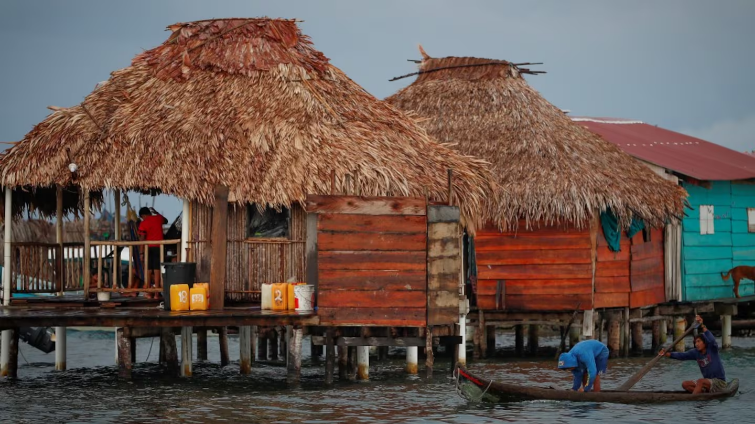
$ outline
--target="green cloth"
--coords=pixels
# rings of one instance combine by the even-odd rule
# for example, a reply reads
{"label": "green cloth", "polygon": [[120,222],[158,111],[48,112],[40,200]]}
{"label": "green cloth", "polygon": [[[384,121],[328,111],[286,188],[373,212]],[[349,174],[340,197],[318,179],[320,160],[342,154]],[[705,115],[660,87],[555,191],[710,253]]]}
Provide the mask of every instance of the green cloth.
{"label": "green cloth", "polygon": [[[604,236],[608,244],[609,249],[614,252],[619,252],[620,250],[621,232],[618,225],[618,219],[614,213],[609,209],[605,210],[607,211],[601,212],[600,219]],[[631,238],[640,231],[644,229],[645,225],[643,220],[634,217],[627,232],[627,236]]]}

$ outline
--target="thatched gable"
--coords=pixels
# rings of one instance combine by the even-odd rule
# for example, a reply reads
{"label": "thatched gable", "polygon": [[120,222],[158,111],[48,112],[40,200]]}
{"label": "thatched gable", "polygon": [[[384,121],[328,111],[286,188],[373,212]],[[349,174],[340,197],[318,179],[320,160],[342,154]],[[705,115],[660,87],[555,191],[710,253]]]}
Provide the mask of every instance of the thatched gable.
{"label": "thatched gable", "polygon": [[686,194],[683,189],[659,177],[617,147],[572,121],[558,108],[547,101],[523,79],[522,72],[529,72],[507,61],[465,57],[430,58],[421,50],[423,57],[418,78],[411,84],[385,100],[404,111],[413,111],[426,120],[422,121],[429,134],[441,142],[454,143],[459,152],[484,159],[492,163],[492,171],[504,194],[488,196],[487,208],[494,220],[501,217],[506,227],[515,226],[520,217],[530,222],[571,222],[582,225],[599,210],[609,208],[619,215],[623,224],[628,225],[632,217],[639,217],[654,225],[662,225],[667,219],[682,215]]}
{"label": "thatched gable", "polygon": [[[2,185],[43,187],[74,184],[85,188],[158,189],[166,193],[210,205],[215,184],[227,185],[237,200],[278,207],[304,201],[307,194],[330,194],[334,172],[336,194],[348,190],[369,196],[412,195],[446,200],[446,169],[454,169],[454,204],[460,205],[464,216],[478,216],[483,193],[491,189],[485,162],[463,156],[429,138],[424,130],[406,115],[367,93],[313,47],[294,21],[262,18],[211,20],[172,25],[167,42],[135,57],[130,67],[113,72],[111,78],[88,95],[81,105],[54,111],[1,159]],[[67,165],[72,161],[79,165],[75,181]],[[359,185],[358,189],[346,188],[349,174]]]}

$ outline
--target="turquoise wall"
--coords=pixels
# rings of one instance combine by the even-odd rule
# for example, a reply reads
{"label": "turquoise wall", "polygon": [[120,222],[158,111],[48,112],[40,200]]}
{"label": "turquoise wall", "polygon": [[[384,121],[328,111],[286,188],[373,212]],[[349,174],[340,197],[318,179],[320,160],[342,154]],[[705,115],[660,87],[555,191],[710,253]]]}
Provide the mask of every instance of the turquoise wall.
{"label": "turquoise wall", "polygon": [[[687,216],[683,219],[682,254],[683,299],[689,301],[728,298],[733,297],[733,280],[723,281],[720,274],[735,266],[744,265],[755,266],[755,233],[748,233],[747,216],[747,208],[755,208],[755,185],[738,184],[725,181],[713,182],[710,189],[683,183],[684,188],[689,192],[689,201],[694,210],[687,210]],[[713,205],[715,217],[715,234],[700,235],[699,205]],[[746,296],[755,294],[754,282],[744,279],[740,286],[740,296]]]}

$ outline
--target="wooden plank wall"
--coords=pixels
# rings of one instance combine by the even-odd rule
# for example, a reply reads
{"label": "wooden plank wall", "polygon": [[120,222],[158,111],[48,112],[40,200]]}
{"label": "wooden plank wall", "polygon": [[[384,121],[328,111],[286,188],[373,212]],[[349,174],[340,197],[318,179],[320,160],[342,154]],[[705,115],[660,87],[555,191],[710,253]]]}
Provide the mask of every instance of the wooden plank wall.
{"label": "wooden plank wall", "polygon": [[595,285],[595,308],[605,308],[628,307],[631,288],[630,281],[630,262],[631,244],[629,239],[625,236],[620,239],[620,252],[613,252],[609,248],[601,227],[597,235],[598,242]]}
{"label": "wooden plank wall", "polygon": [[451,206],[428,206],[428,212],[427,279],[428,283],[427,326],[444,325],[452,325],[459,321],[459,313],[461,278],[461,233],[459,208]]}
{"label": "wooden plank wall", "polygon": [[[488,227],[479,231],[475,239],[476,256],[478,272],[477,305],[482,311],[500,309],[526,311],[573,311],[581,301],[581,309],[592,309],[593,300],[591,244],[589,226],[581,229],[565,226],[542,226],[533,230],[524,230],[525,226],[521,221],[519,231],[502,233]],[[496,302],[496,294],[503,297]]]}
{"label": "wooden plank wall", "polygon": [[632,238],[630,269],[631,292],[629,296],[629,308],[635,308],[659,304],[666,301],[664,258],[664,231],[660,229],[649,229],[650,241],[644,241],[643,231],[638,233]]}
{"label": "wooden plank wall", "polygon": [[317,214],[316,225],[318,312],[322,325],[363,325],[424,327],[427,321],[427,221],[425,200],[414,198],[366,198],[351,196],[308,196],[306,209],[308,214]]}

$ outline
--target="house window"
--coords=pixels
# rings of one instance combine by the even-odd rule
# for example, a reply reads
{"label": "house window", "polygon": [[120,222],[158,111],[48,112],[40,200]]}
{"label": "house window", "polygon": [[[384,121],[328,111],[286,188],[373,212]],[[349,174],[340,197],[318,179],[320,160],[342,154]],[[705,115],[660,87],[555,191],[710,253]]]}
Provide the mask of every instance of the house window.
{"label": "house window", "polygon": [[249,238],[284,238],[288,236],[289,222],[289,212],[288,208],[284,208],[277,210],[268,207],[261,212],[257,206],[253,204],[247,206],[247,217],[246,236]]}
{"label": "house window", "polygon": [[700,234],[714,234],[714,205],[700,205]]}
{"label": "house window", "polygon": [[747,211],[748,228],[748,232],[753,233],[755,233],[755,208],[748,208]]}

